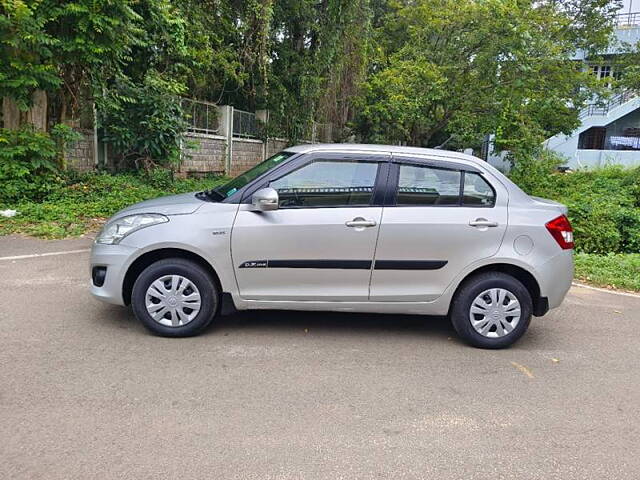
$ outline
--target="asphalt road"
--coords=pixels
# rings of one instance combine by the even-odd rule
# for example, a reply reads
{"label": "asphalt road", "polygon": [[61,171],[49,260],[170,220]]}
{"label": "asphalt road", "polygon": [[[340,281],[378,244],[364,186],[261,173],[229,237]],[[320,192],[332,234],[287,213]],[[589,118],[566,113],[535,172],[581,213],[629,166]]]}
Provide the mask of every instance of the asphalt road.
{"label": "asphalt road", "polygon": [[[130,310],[97,302],[88,295],[88,252],[0,261],[0,479],[178,478],[221,479],[544,479],[636,479],[640,477],[640,299],[573,288],[562,307],[533,322],[528,333],[513,349],[483,352],[461,344],[447,321],[417,317],[288,312],[248,313],[222,318],[202,336],[188,339],[167,339],[151,336],[136,322]],[[89,239],[56,242],[0,237],[0,257],[88,248]]]}

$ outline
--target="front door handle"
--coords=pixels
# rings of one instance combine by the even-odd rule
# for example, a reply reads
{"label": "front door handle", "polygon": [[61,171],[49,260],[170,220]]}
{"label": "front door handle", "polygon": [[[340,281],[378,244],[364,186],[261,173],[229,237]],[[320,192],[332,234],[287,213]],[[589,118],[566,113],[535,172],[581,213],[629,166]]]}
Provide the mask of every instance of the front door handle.
{"label": "front door handle", "polygon": [[469,222],[469,225],[473,227],[498,227],[498,222],[490,221],[484,218],[478,218],[474,220]]}
{"label": "front door handle", "polygon": [[353,220],[345,222],[346,227],[358,228],[373,227],[377,225],[377,222],[373,220],[367,220],[361,217],[357,217],[353,219]]}

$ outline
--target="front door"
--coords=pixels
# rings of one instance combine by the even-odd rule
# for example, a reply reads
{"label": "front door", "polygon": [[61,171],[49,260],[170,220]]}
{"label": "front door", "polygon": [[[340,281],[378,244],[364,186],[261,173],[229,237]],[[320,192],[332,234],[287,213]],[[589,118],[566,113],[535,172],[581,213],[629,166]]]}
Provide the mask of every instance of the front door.
{"label": "front door", "polygon": [[390,176],[395,187],[395,195],[384,209],[371,284],[371,301],[406,301],[418,302],[431,301],[440,296],[455,277],[467,266],[480,259],[494,255],[500,247],[507,225],[507,192],[497,180],[490,184],[479,171],[464,171],[465,165],[441,164],[435,161],[428,164],[395,158]]}
{"label": "front door", "polygon": [[330,154],[315,153],[297,162],[284,173],[280,171],[277,178],[268,178],[263,186],[269,186],[279,193],[279,209],[273,211],[255,212],[249,210],[250,205],[243,203],[240,207],[232,230],[232,258],[241,297],[252,300],[295,301],[367,301],[370,274],[383,207],[376,205],[376,191],[381,181],[380,175],[386,175],[388,157],[384,155]]}

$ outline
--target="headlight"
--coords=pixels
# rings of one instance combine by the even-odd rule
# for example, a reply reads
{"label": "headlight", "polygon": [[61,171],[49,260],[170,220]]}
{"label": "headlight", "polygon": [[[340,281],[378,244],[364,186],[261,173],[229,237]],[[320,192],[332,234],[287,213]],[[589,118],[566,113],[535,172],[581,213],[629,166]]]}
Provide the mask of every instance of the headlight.
{"label": "headlight", "polygon": [[149,226],[167,222],[170,220],[165,215],[148,213],[150,214],[136,214],[123,217],[110,221],[105,224],[95,241],[96,243],[105,244],[117,244],[125,237],[133,232]]}

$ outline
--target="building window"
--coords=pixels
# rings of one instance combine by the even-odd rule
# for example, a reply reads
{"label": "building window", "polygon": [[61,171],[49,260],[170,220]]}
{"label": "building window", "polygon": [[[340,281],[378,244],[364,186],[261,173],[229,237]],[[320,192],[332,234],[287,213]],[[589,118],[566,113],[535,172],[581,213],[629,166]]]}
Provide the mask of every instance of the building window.
{"label": "building window", "polygon": [[619,72],[614,71],[611,65],[591,65],[591,73],[601,80],[611,77],[618,78]]}
{"label": "building window", "polygon": [[602,127],[592,127],[581,133],[579,137],[579,149],[598,150],[604,149],[606,133],[606,128]]}

